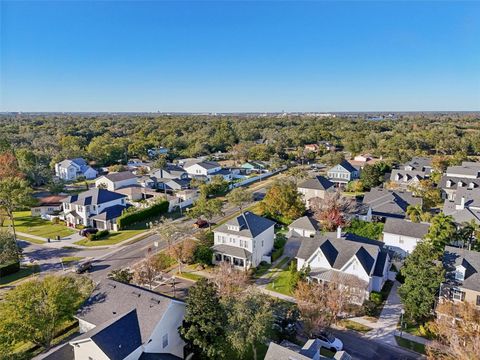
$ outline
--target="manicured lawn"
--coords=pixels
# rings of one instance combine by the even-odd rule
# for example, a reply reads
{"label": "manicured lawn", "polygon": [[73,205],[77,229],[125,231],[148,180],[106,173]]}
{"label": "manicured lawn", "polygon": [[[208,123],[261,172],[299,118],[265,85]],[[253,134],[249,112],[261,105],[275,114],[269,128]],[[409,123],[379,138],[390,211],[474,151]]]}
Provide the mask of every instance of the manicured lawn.
{"label": "manicured lawn", "polygon": [[0,277],[0,286],[10,285],[31,275],[34,273],[39,271],[39,269],[37,265],[32,265],[34,266],[29,266],[23,267],[17,272],[16,273],[5,276]]}
{"label": "manicured lawn", "polygon": [[290,279],[291,275],[289,270],[288,269],[286,270],[282,270],[278,276],[274,278],[272,282],[267,285],[266,289],[270,290],[286,295],[291,296],[292,294],[292,289],[290,283]]}
{"label": "manicured lawn", "polygon": [[62,257],[62,260],[63,264],[69,264],[73,262],[77,262],[83,259],[84,257],[69,256],[67,257]]}
{"label": "manicured lawn", "polygon": [[[32,217],[30,211],[24,211],[20,212],[14,212],[15,223],[15,227],[17,231],[32,235],[34,235],[45,238],[54,238],[55,236],[66,237],[76,232],[62,224],[54,224],[47,220],[44,220],[39,217]],[[10,225],[10,221],[6,220],[4,226],[4,227],[8,227]]]}
{"label": "manicured lawn", "polygon": [[397,336],[395,336],[398,345],[403,347],[414,351],[418,353],[425,354],[425,345]]}
{"label": "manicured lawn", "polygon": [[36,244],[43,244],[47,241],[44,241],[27,237],[25,236],[21,236],[17,235],[17,239],[28,242]]}
{"label": "manicured lawn", "polygon": [[198,274],[191,273],[185,272],[180,273],[182,274],[178,273],[174,276],[188,279],[193,281],[197,281],[204,278],[204,277]]}
{"label": "manicured lawn", "polygon": [[266,263],[261,263],[255,270],[255,275],[254,273],[255,278],[259,278],[262,276],[270,269],[271,266],[272,265],[265,262]]}
{"label": "manicured lawn", "polygon": [[339,324],[347,329],[356,331],[360,332],[365,333],[371,330],[372,330],[372,328],[354,321],[346,319],[339,321]]}
{"label": "manicured lawn", "polygon": [[81,240],[74,243],[74,244],[79,245],[92,247],[97,246],[102,246],[113,245],[118,243],[129,239],[134,236],[145,232],[145,230],[124,230],[116,232],[110,232],[104,239],[92,241],[87,238]]}

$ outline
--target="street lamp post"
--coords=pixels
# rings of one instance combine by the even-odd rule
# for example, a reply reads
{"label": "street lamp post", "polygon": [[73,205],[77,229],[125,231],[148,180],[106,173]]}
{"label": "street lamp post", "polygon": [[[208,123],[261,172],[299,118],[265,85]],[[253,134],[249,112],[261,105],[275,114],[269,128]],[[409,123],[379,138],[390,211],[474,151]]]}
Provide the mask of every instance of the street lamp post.
{"label": "street lamp post", "polygon": [[405,310],[403,309],[401,309],[401,322],[400,337],[402,337],[403,331],[403,319],[405,312]]}

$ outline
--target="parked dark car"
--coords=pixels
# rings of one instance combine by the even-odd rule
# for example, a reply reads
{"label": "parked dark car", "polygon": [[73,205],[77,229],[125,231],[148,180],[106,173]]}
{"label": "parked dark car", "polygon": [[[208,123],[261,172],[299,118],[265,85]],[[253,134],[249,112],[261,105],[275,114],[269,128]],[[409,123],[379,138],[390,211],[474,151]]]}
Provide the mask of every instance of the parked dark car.
{"label": "parked dark car", "polygon": [[80,230],[79,233],[81,236],[87,236],[89,234],[94,234],[98,232],[98,229],[94,228],[87,228]]}
{"label": "parked dark car", "polygon": [[200,228],[205,228],[209,226],[209,223],[206,221],[202,219],[198,219],[193,225],[195,226],[193,227]]}
{"label": "parked dark car", "polygon": [[75,266],[75,272],[78,274],[80,274],[92,268],[92,261],[90,260],[87,260],[80,262],[76,265]]}

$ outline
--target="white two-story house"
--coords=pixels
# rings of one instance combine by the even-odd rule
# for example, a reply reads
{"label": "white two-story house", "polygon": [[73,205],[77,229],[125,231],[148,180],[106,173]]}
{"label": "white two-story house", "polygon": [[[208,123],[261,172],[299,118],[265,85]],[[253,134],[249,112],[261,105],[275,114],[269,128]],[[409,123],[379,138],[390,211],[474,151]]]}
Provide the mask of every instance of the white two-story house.
{"label": "white two-story house", "polygon": [[311,207],[310,206],[310,200],[315,198],[324,199],[327,192],[335,192],[335,184],[326,178],[322,176],[318,175],[311,179],[308,179],[300,183],[297,188],[298,192],[303,195],[303,199],[307,208]]}
{"label": "white two-story house", "polygon": [[361,237],[351,234],[342,234],[340,227],[336,233],[315,234],[313,238],[303,238],[297,254],[297,267],[299,271],[307,267],[310,269],[309,276],[310,280],[321,283],[326,282],[332,282],[358,289],[358,302],[362,303],[371,291],[380,291],[388,277],[388,273],[390,266],[390,257],[382,242]]}
{"label": "white two-story house", "polygon": [[340,185],[344,185],[351,181],[358,179],[360,175],[360,171],[347,161],[347,160],[343,160],[341,163],[329,169],[327,173],[330,181]]}
{"label": "white two-story house", "polygon": [[128,171],[124,171],[120,172],[110,173],[100,177],[95,181],[95,186],[98,188],[104,188],[110,191],[114,191],[118,189],[133,186],[140,186],[137,182],[137,178],[132,172]]}
{"label": "white two-story house", "polygon": [[95,188],[76,195],[72,195],[62,200],[63,216],[68,226],[73,227],[77,225],[89,226],[97,228],[101,230],[118,230],[116,220],[128,206],[126,202],[126,195],[124,195],[107,190],[98,188]]}
{"label": "white two-story house", "polygon": [[404,257],[411,253],[428,232],[430,225],[429,223],[416,223],[403,219],[387,218],[383,230],[383,241],[386,246],[401,256]]}
{"label": "white two-story house", "polygon": [[74,159],[66,159],[59,163],[55,164],[55,173],[57,177],[65,181],[74,181],[83,176],[86,179],[94,179],[97,175],[97,171],[90,167],[87,163],[83,158],[76,158]]}
{"label": "white two-story house", "polygon": [[184,166],[184,170],[192,177],[208,177],[208,175],[218,172],[222,169],[219,163],[212,161],[201,161],[197,162],[193,161],[194,162],[187,162]]}
{"label": "white two-story house", "polygon": [[232,264],[236,267],[247,269],[252,267],[256,267],[263,261],[267,261],[273,249],[275,235],[274,230],[275,222],[247,211],[223,224],[214,230],[214,246],[212,247],[214,254],[213,262],[216,264],[224,261]]}

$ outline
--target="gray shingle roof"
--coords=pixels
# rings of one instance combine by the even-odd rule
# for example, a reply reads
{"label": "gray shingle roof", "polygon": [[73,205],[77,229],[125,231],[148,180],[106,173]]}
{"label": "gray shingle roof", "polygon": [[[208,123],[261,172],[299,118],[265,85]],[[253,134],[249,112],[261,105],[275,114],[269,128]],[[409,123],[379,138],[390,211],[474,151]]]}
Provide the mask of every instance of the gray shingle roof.
{"label": "gray shingle roof", "polygon": [[334,183],[322,176],[316,176],[312,179],[308,179],[304,181],[298,185],[298,188],[302,188],[320,190],[326,190],[334,186]]}
{"label": "gray shingle roof", "polygon": [[432,164],[432,158],[426,157],[413,157],[410,161],[403,165],[405,166],[409,166],[416,170],[424,171],[426,167],[427,168],[431,168]]}
{"label": "gray shingle roof", "polygon": [[446,173],[447,175],[451,176],[451,174],[458,175],[463,176],[461,175],[468,176],[474,176],[478,178],[480,177],[480,163],[476,162],[469,162],[465,161],[461,163],[463,164],[462,165],[456,166],[451,166],[447,168]]}
{"label": "gray shingle roof", "polygon": [[[472,220],[480,224],[480,189],[472,189],[462,188],[457,190],[455,200],[452,201],[447,199],[445,201],[443,210],[446,215],[451,215],[457,223],[469,222]],[[463,209],[461,206],[462,199],[464,200],[464,204]]]}
{"label": "gray shingle roof", "polygon": [[407,220],[401,219],[387,218],[385,223],[383,232],[386,233],[394,234],[412,237],[421,239],[427,234],[430,224],[426,223],[415,223]]}
{"label": "gray shingle roof", "polygon": [[374,188],[365,194],[363,201],[364,204],[368,204],[372,209],[372,213],[375,215],[385,216],[404,217],[408,206],[413,205],[422,204],[422,199],[413,196],[412,193],[399,191],[388,190],[381,188]]}
{"label": "gray shingle roof", "polygon": [[[452,189],[450,190],[462,189],[457,187],[459,182],[464,186],[467,187],[471,184],[473,184],[473,188],[476,189],[480,188],[480,178],[476,179],[461,177],[454,177],[446,175],[443,175],[440,182],[438,186],[443,189],[447,190]],[[450,181],[450,186],[446,186],[448,181]]]}
{"label": "gray shingle roof", "polygon": [[143,352],[139,359],[140,360],[181,360],[183,359],[172,354],[166,353],[147,353]]}
{"label": "gray shingle roof", "polygon": [[336,239],[336,233],[328,233],[324,234],[318,234],[311,238],[303,238],[297,254],[297,258],[308,260],[319,247],[333,268],[339,270],[355,255],[356,255],[365,270],[369,275],[372,271],[373,265],[383,246],[382,242],[347,233],[342,235],[340,239]]}
{"label": "gray shingle roof", "polygon": [[304,216],[299,218],[293,222],[288,226],[291,229],[300,229],[312,231],[317,231],[319,228],[318,224],[316,220],[312,218],[307,216]]}
{"label": "gray shingle roof", "polygon": [[81,193],[77,195],[73,195],[66,198],[63,202],[71,203],[77,205],[96,205],[101,204],[122,198],[126,198],[126,196],[118,193],[109,191],[105,189],[95,188],[86,191]]}
{"label": "gray shingle roof", "polygon": [[118,316],[118,314],[123,314],[136,308],[142,341],[143,344],[148,340],[154,329],[169,307],[173,302],[184,306],[182,302],[175,300],[163,295],[132,285],[122,283],[107,279],[103,279],[97,286],[90,297],[83,305],[77,314],[78,318],[97,326],[102,324]]}
{"label": "gray shingle roof", "polygon": [[[480,252],[457,248],[446,245],[443,259],[443,263],[447,273],[446,275],[447,283],[457,286],[476,291],[480,291]],[[465,277],[463,281],[457,280],[455,278],[455,267],[462,264],[466,269]]]}
{"label": "gray shingle roof", "polygon": [[131,311],[116,317],[100,325],[72,340],[71,343],[74,344],[81,340],[88,339],[90,338],[111,360],[122,360],[130,354],[136,349],[142,345],[142,341],[140,331],[136,309],[132,309]]}
{"label": "gray shingle roof", "polygon": [[122,213],[122,212],[128,208],[128,206],[116,205],[104,209],[102,212],[97,215],[90,216],[92,217],[90,218],[100,220],[104,221],[111,220],[118,218]]}
{"label": "gray shingle roof", "polygon": [[251,252],[243,248],[238,247],[224,244],[218,244],[214,246],[213,245],[212,250],[220,253],[230,255],[239,258],[245,259],[249,259],[251,256]]}
{"label": "gray shingle roof", "polygon": [[302,355],[295,351],[282,346],[275,343],[271,342],[269,346],[266,354],[264,360],[311,360],[309,357]]}
{"label": "gray shingle roof", "polygon": [[[248,237],[254,238],[265,231],[271,227],[275,225],[275,222],[247,211],[242,214],[228,221],[217,228],[214,232],[222,232],[226,233],[242,235]],[[240,227],[240,231],[236,231],[228,229],[228,225],[231,225]]]}
{"label": "gray shingle roof", "polygon": [[[390,176],[390,181],[401,183],[402,182],[409,182],[416,178],[419,180],[422,180],[429,177],[429,175],[425,172],[423,171],[413,170],[393,169]],[[397,181],[397,177],[398,175],[399,179]]]}
{"label": "gray shingle roof", "polygon": [[124,180],[133,179],[137,177],[131,172],[129,171],[124,171],[120,172],[110,173],[106,175],[103,176],[109,180],[113,182],[124,181]]}

